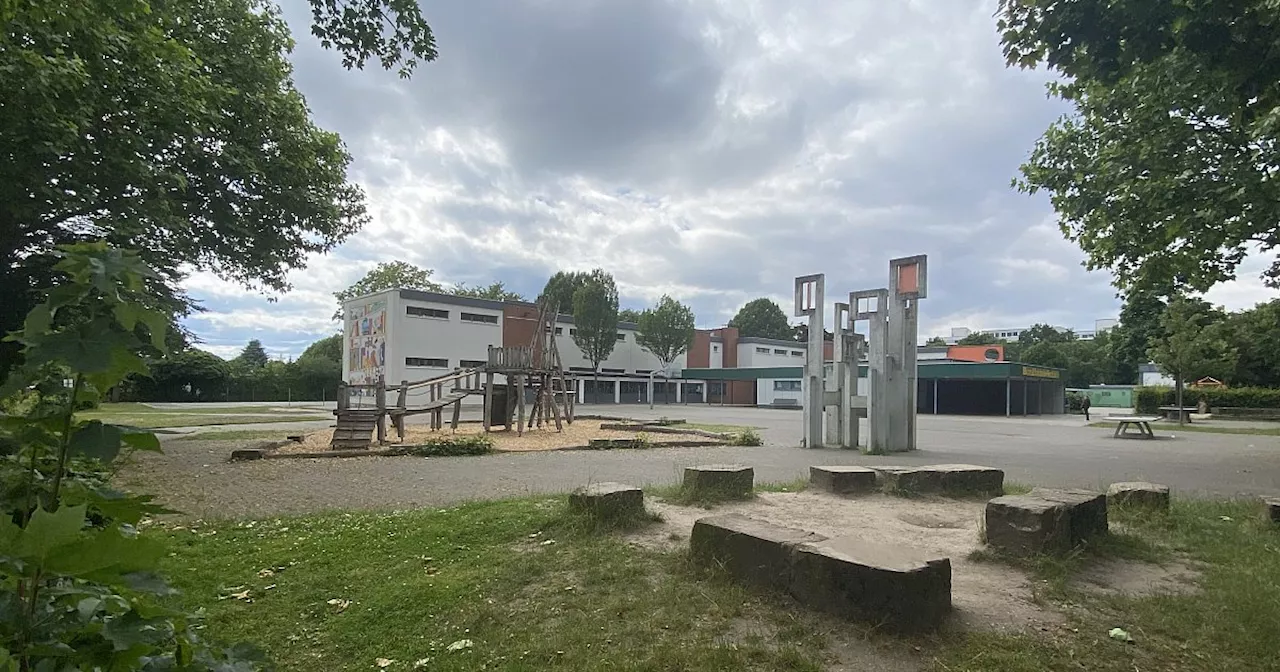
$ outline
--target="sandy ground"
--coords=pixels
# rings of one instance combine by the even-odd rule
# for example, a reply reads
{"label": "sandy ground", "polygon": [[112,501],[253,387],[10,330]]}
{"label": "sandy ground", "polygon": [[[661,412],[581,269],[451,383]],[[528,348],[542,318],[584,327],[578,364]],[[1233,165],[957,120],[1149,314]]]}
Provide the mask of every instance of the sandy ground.
{"label": "sandy ground", "polygon": [[[580,419],[571,424],[563,423],[561,431],[557,431],[553,422],[540,429],[535,427],[519,435],[514,429],[509,432],[502,428],[497,428],[489,433],[497,450],[515,452],[554,450],[569,447],[586,446],[591,439],[610,438],[634,438],[638,433],[612,430],[602,430],[600,421],[584,420]],[[461,423],[456,430],[450,429],[447,419],[444,429],[436,431],[420,425],[407,425],[404,441],[400,441],[394,430],[389,428],[389,445],[411,445],[444,436],[483,434],[483,426],[478,423]],[[278,453],[328,451],[333,432],[332,428],[307,434],[303,441],[279,448]],[[660,435],[654,434],[649,437],[656,441],[681,438],[677,435]]]}
{"label": "sandy ground", "polygon": [[[763,493],[753,501],[716,506],[713,510],[648,501],[647,506],[664,520],[632,536],[638,545],[660,548],[685,547],[695,519],[710,515],[739,513],[777,524],[813,531],[828,536],[855,536],[871,542],[912,547],[933,556],[950,558],[953,575],[952,593],[956,616],[955,624],[964,629],[1051,631],[1064,625],[1064,614],[1033,599],[1034,583],[1025,573],[1002,563],[969,561],[970,553],[983,547],[979,540],[979,527],[985,501],[935,498],[902,498],[879,494],[850,498],[808,491],[796,493]],[[1111,560],[1088,569],[1083,576],[1089,587],[1103,592],[1139,595],[1186,592],[1198,574],[1183,564],[1161,566],[1129,561]]]}

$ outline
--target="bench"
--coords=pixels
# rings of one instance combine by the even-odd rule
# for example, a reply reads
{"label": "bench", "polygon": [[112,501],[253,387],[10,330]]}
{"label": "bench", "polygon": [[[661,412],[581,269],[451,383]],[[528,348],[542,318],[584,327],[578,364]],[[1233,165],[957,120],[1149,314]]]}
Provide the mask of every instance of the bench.
{"label": "bench", "polygon": [[1159,421],[1164,419],[1156,416],[1113,416],[1117,422],[1117,426],[1114,435],[1115,438],[1128,438],[1134,436],[1128,432],[1131,427],[1137,427],[1140,438],[1155,438],[1150,423]]}
{"label": "bench", "polygon": [[1163,414],[1166,419],[1176,420],[1180,420],[1186,423],[1191,423],[1191,415],[1199,410],[1195,407],[1162,406],[1158,408]]}

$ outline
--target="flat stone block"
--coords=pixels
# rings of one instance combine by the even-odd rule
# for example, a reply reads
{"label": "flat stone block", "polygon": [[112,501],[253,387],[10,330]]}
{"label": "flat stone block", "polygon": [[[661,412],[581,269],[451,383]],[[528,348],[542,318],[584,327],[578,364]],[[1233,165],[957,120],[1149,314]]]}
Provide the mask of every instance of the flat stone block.
{"label": "flat stone block", "polygon": [[753,519],[736,513],[699,518],[694,524],[690,540],[691,554],[695,562],[705,566],[721,566],[733,576],[754,585],[787,591],[791,574],[791,550],[801,543],[825,540],[822,535]]}
{"label": "flat stone block", "polygon": [[1021,556],[1065,551],[1071,547],[1070,520],[1066,504],[1026,495],[999,496],[986,504],[984,520],[987,545],[1004,552]]}
{"label": "flat stone block", "polygon": [[1262,514],[1264,522],[1280,525],[1280,497],[1261,497],[1262,507]]}
{"label": "flat stone block", "polygon": [[845,617],[872,622],[900,631],[917,631],[934,629],[942,623],[951,608],[951,566],[948,558],[934,557],[911,548],[878,544],[847,536],[802,544],[796,547],[791,590],[792,596],[805,605]]}
{"label": "flat stone block", "polygon": [[569,495],[569,506],[572,510],[584,512],[603,518],[622,518],[642,515],[644,511],[642,490],[637,487],[619,483],[601,482],[580,488]]}
{"label": "flat stone block", "polygon": [[984,466],[960,464],[941,464],[916,467],[896,466],[882,466],[872,467],[878,474],[881,487],[887,492],[898,492],[928,494],[975,494],[997,496],[1003,493],[1003,480],[1004,474],[1002,470]]}
{"label": "flat stone block", "polygon": [[876,487],[876,473],[873,469],[856,466],[810,466],[810,483],[819,489],[838,494],[843,494],[873,491]]}
{"label": "flat stone block", "polygon": [[754,468],[741,465],[722,465],[687,466],[684,471],[683,486],[686,491],[695,495],[709,495],[727,497],[744,497],[750,494],[754,485]]}
{"label": "flat stone block", "polygon": [[243,461],[263,459],[266,453],[266,449],[254,448],[249,449],[236,449],[232,451],[230,458],[233,461]]}
{"label": "flat stone block", "polygon": [[1070,543],[1074,546],[1090,538],[1108,534],[1109,528],[1106,497],[1103,493],[1080,489],[1066,489],[1034,488],[1028,495],[1067,505],[1069,520]]}
{"label": "flat stone block", "polygon": [[1109,502],[1112,506],[1135,506],[1167,511],[1170,505],[1170,490],[1168,486],[1146,482],[1122,482],[1110,484],[1107,495]]}

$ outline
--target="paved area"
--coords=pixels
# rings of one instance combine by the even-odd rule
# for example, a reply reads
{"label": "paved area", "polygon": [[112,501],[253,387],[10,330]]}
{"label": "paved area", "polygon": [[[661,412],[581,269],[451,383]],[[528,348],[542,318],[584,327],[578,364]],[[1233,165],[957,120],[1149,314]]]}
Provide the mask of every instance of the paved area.
{"label": "paved area", "polygon": [[1067,415],[1035,418],[919,417],[919,450],[910,454],[867,456],[850,450],[793,448],[800,433],[801,413],[794,411],[724,407],[687,406],[650,409],[643,407],[605,407],[602,412],[640,417],[680,417],[692,422],[755,425],[769,445],[755,447],[668,448],[639,451],[568,451],[451,458],[379,458],[280,460],[228,464],[229,441],[165,441],[166,455],[142,455],[119,476],[125,484],[143,489],[188,514],[202,517],[259,516],[344,508],[377,509],[448,505],[462,501],[565,491],[592,481],[618,481],[642,485],[676,483],[686,465],[736,461],[756,468],[757,482],[784,481],[806,477],[809,465],[971,463],[1003,468],[1009,481],[1048,486],[1100,488],[1113,481],[1146,480],[1167,484],[1180,494],[1206,496],[1280,495],[1280,437],[1179,433],[1175,425],[1158,425],[1157,433],[1172,437],[1153,441],[1113,439],[1109,429],[1087,427],[1082,418]]}

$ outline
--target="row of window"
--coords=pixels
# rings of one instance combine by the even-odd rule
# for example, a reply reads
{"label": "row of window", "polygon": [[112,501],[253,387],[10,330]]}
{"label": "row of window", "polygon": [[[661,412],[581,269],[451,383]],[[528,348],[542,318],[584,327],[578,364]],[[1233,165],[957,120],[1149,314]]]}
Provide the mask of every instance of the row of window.
{"label": "row of window", "polygon": [[773,386],[774,391],[779,391],[798,392],[802,391],[802,381],[798,380],[775,380]]}
{"label": "row of window", "polygon": [[[440,319],[449,319],[450,315],[450,311],[441,309],[413,306],[406,306],[406,315],[413,317],[424,317]],[[490,324],[498,324],[498,315],[479,314],[464,312],[460,312],[459,317],[461,321],[468,322]]]}
{"label": "row of window", "polygon": [[[449,360],[444,358],[405,357],[405,366],[412,367],[449,368]],[[486,365],[488,363],[483,360],[472,360],[460,359],[457,364],[461,368],[473,368]]]}
{"label": "row of window", "polygon": [[762,347],[757,347],[754,351],[758,354],[767,355],[771,354],[776,355],[786,355],[789,353],[791,356],[800,357],[804,356],[804,352],[798,350],[776,349],[770,350],[770,348]]}
{"label": "row of window", "polygon": [[[626,340],[626,333],[616,333],[616,341],[622,342]],[[562,335],[563,331],[562,327],[555,327],[554,335]],[[576,335],[576,329],[571,328],[569,332],[571,337],[572,336]]]}

